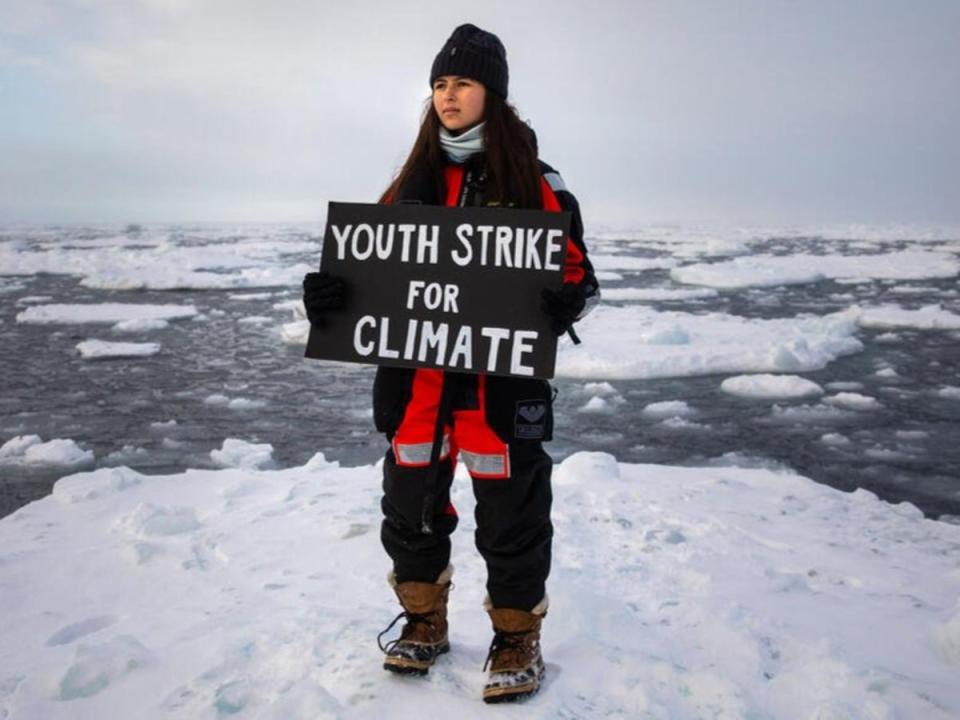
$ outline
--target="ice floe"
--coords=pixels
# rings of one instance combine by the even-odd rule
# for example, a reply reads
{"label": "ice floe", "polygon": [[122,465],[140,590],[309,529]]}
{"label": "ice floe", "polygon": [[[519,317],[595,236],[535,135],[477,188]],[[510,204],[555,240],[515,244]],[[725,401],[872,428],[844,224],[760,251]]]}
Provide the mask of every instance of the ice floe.
{"label": "ice floe", "polygon": [[793,375],[755,374],[757,375],[741,375],[725,379],[720,386],[721,391],[733,395],[752,398],[771,399],[802,398],[822,395],[824,391],[820,385],[807,379]]}
{"label": "ice floe", "polygon": [[51,304],[31,306],[17,314],[16,319],[20,323],[43,324],[66,324],[115,323],[150,320],[171,320],[189,318],[198,314],[194,305],[164,305],[121,303],[90,303],[88,304]]}
{"label": "ice floe", "polygon": [[647,306],[618,307],[601,305],[577,327],[583,345],[574,345],[567,339],[561,340],[556,372],[559,376],[596,379],[620,379],[702,375],[722,373],[805,372],[820,369],[838,357],[860,351],[863,346],[855,336],[857,327],[854,314],[849,313],[781,319],[752,319],[721,313],[659,312]]}
{"label": "ice floe", "polygon": [[82,358],[89,359],[125,358],[152,356],[157,354],[161,347],[159,343],[144,343],[112,342],[97,340],[87,340],[77,343],[76,348]]}
{"label": "ice floe", "polygon": [[225,227],[199,237],[186,237],[180,232],[158,232],[151,241],[133,240],[127,235],[105,233],[93,240],[74,239],[67,243],[33,233],[28,239],[0,243],[0,273],[7,275],[33,275],[39,273],[69,274],[81,277],[81,285],[92,288],[118,290],[145,289],[226,289],[298,286],[306,272],[314,269],[314,263],[304,263],[301,258],[312,254],[319,260],[321,242],[302,239],[302,233],[286,238],[276,235],[276,228],[272,228],[273,237],[255,231],[250,234],[235,234]]}
{"label": "ice floe", "polygon": [[80,448],[72,439],[55,439],[45,442],[37,435],[22,435],[11,438],[0,447],[0,464],[18,464],[32,466],[46,466],[75,467],[89,464],[94,461],[94,452]]}
{"label": "ice floe", "polygon": [[859,309],[858,323],[863,327],[884,329],[889,328],[912,328],[928,330],[953,329],[960,329],[960,315],[945,309],[939,304],[932,304],[916,309],[906,309],[898,306],[890,305],[863,308]]}
{"label": "ice floe", "polygon": [[878,409],[882,407],[881,403],[872,397],[857,393],[851,392],[841,392],[835,395],[825,397],[822,401],[827,404],[842,408],[865,411]]}
{"label": "ice floe", "polygon": [[920,250],[906,250],[901,252],[865,255],[811,255],[797,254],[786,256],[760,255],[736,258],[723,262],[693,264],[675,268],[669,273],[675,282],[719,288],[741,288],[810,283],[839,278],[856,280],[889,279],[918,279],[955,277],[960,271],[960,261],[952,254]]}
{"label": "ice floe", "polygon": [[716,297],[719,293],[715,290],[708,288],[685,289],[681,288],[628,288],[611,288],[602,290],[602,298],[606,301],[676,301]]}
{"label": "ice floe", "polygon": [[659,419],[664,418],[689,417],[696,414],[696,410],[685,401],[678,401],[663,401],[647,404],[642,410],[642,414],[646,417]]}
{"label": "ice floe", "polygon": [[257,444],[234,438],[229,438],[224,440],[220,449],[212,450],[210,454],[212,460],[218,465],[225,467],[231,467],[253,469],[258,469],[270,465],[272,461],[273,446],[268,443]]}
{"label": "ice floe", "polygon": [[[492,716],[480,700],[490,629],[480,604],[485,594],[485,568],[468,539],[474,530],[470,482],[459,473],[451,498],[460,511],[459,542],[454,542],[455,587],[450,602],[452,645],[424,681],[406,682],[384,672],[375,637],[397,612],[379,539],[380,467],[339,468],[319,458],[303,467],[272,471],[246,469],[202,470],[153,477],[114,467],[60,479],[51,495],[0,520],[0,615],[2,622],[0,709],[5,716],[59,720],[132,716],[149,720],[172,717],[347,718],[358,720],[422,718],[425,706],[438,716],[472,719]],[[898,717],[946,720],[960,715],[960,605],[955,558],[960,550],[960,526],[925,519],[915,507],[885,503],[867,491],[844,493],[781,470],[625,464],[604,453],[576,453],[557,465],[554,475],[554,553],[549,587],[551,610],[542,630],[548,680],[537,697],[520,708],[524,718],[662,717],[814,718]]]}

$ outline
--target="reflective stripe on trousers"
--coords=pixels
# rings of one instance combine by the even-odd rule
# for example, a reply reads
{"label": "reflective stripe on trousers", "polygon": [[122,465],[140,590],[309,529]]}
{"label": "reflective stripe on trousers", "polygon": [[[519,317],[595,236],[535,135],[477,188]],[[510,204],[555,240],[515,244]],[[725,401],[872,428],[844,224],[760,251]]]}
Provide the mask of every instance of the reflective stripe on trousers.
{"label": "reflective stripe on trousers", "polygon": [[[433,442],[414,443],[401,443],[395,438],[393,444],[394,453],[398,465],[407,466],[429,466]],[[450,440],[449,435],[445,433],[441,449],[440,460],[446,458],[450,453]]]}

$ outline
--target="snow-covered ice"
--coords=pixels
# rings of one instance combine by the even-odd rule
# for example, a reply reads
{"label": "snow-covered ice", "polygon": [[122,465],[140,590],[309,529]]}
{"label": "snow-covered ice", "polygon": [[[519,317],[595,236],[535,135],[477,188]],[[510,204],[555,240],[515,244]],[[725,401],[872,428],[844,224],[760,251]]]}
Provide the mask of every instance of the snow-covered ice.
{"label": "snow-covered ice", "polygon": [[674,268],[678,263],[676,259],[667,257],[655,258],[645,258],[626,255],[613,255],[598,253],[591,253],[590,259],[595,269],[603,271],[631,271],[635,272],[656,269]]}
{"label": "snow-covered ice", "polygon": [[217,393],[206,396],[203,401],[206,405],[223,406],[233,410],[244,410],[264,408],[267,405],[264,401],[241,397],[231,398],[222,394]]}
{"label": "snow-covered ice", "polygon": [[618,288],[602,289],[602,300],[617,301],[674,301],[717,297],[718,291],[708,288],[696,288],[692,289],[676,288],[639,288],[628,287],[624,288]]}
{"label": "snow-covered ice", "polygon": [[117,322],[112,329],[116,332],[126,332],[133,333],[153,331],[167,328],[170,325],[168,320],[156,318],[147,318],[143,319],[133,319]]}
{"label": "snow-covered ice", "polygon": [[46,238],[35,232],[31,238],[0,243],[0,275],[31,275],[39,273],[69,274],[82,277],[80,285],[90,288],[115,290],[154,289],[162,290],[191,288],[226,289],[297,286],[305,273],[313,269],[313,265],[302,262],[302,257],[313,255],[318,261],[320,253],[320,240],[306,239],[301,230],[290,236],[274,227],[262,230],[250,227],[239,233],[233,228],[221,227],[202,234],[202,238],[188,237],[177,231],[151,231],[148,237],[133,238],[126,235],[105,233],[93,241],[73,238],[67,246],[55,237]]}
{"label": "snow-covered ice", "polygon": [[673,269],[670,274],[675,282],[720,288],[764,287],[818,282],[827,279],[871,280],[876,279],[919,279],[955,277],[960,271],[960,261],[954,254],[923,250],[905,250],[900,252],[865,255],[813,255],[795,254],[787,256],[755,255],[714,263],[703,263],[687,265]]}
{"label": "snow-covered ice", "polygon": [[882,407],[881,403],[872,397],[853,392],[841,392],[834,395],[825,397],[822,402],[835,406],[855,410],[874,410]]}
{"label": "snow-covered ice", "polygon": [[423,680],[385,674],[374,638],[398,610],[384,578],[389,564],[379,544],[379,466],[340,468],[319,456],[303,467],[274,471],[231,469],[150,478],[125,468],[105,468],[60,479],[51,495],[0,520],[0,669],[0,716],[49,720],[101,720],[105,718],[351,718],[493,717],[556,718],[916,718],[946,720],[960,715],[960,578],[956,564],[960,527],[926,519],[911,505],[889,505],[865,490],[845,494],[782,470],[622,464],[604,453],[577,453],[556,467],[554,562],[549,587],[551,606],[542,637],[548,677],[540,694],[519,707],[490,708],[480,700],[490,630],[481,606],[485,570],[472,545],[472,499],[468,480],[459,474],[452,496],[463,522],[454,544],[455,586],[450,600],[451,649]]}
{"label": "snow-covered ice", "polygon": [[39,435],[15,436],[0,446],[0,465],[56,466],[67,467],[75,467],[90,464],[94,459],[94,452],[80,448],[74,440],[59,438],[44,442]]}
{"label": "snow-covered ice", "polygon": [[864,347],[854,335],[857,331],[856,314],[848,312],[835,313],[821,317],[805,316],[795,318],[751,319],[723,313],[659,312],[647,306],[618,307],[601,305],[578,326],[578,333],[583,340],[583,345],[573,345],[567,338],[561,339],[556,368],[558,376],[597,379],[676,377],[734,372],[739,373],[803,372],[820,369],[836,358],[860,351]]}
{"label": "snow-covered ice", "polygon": [[920,308],[911,310],[892,305],[886,305],[861,309],[857,322],[863,327],[888,329],[889,328],[910,328],[930,330],[951,329],[960,329],[960,314],[950,312],[937,303]]}
{"label": "snow-covered ice", "polygon": [[642,413],[645,417],[659,419],[667,418],[688,417],[692,416],[696,414],[696,410],[685,401],[662,401],[648,404],[643,408]]}
{"label": "snow-covered ice", "polygon": [[120,303],[91,303],[87,304],[51,304],[31,306],[16,315],[17,322],[39,324],[75,324],[98,323],[116,323],[147,320],[167,320],[189,318],[198,314],[194,305],[163,305]]}
{"label": "snow-covered ice", "polygon": [[90,359],[126,358],[152,356],[159,352],[161,346],[157,343],[150,342],[146,343],[114,342],[95,340],[84,340],[75,346],[82,358]]}
{"label": "snow-covered ice", "polygon": [[234,438],[226,438],[220,449],[212,450],[210,454],[212,460],[219,466],[253,469],[260,469],[270,465],[273,461],[272,455],[273,447],[268,443],[254,443]]}
{"label": "snow-covered ice", "polygon": [[720,386],[721,391],[734,395],[752,398],[769,399],[802,398],[823,395],[823,389],[819,384],[799,376],[791,375],[757,374],[755,375],[740,375],[723,380]]}

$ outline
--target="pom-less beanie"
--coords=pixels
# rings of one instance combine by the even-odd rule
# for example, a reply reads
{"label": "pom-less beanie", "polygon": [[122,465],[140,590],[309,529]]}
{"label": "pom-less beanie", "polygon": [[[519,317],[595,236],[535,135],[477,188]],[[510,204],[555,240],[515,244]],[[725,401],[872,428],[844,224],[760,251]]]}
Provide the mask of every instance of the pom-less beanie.
{"label": "pom-less beanie", "polygon": [[430,75],[431,87],[436,78],[446,75],[454,75],[472,78],[482,83],[490,90],[506,99],[508,88],[508,70],[505,48],[498,37],[471,24],[463,24],[456,28],[434,60]]}

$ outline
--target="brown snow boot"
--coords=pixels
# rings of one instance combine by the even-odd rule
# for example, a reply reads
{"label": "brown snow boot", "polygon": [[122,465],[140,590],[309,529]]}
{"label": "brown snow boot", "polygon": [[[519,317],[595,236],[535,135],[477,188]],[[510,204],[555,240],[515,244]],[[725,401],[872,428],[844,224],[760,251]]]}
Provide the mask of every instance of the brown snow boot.
{"label": "brown snow boot", "polygon": [[[391,573],[390,579],[403,610],[378,637],[378,643],[385,654],[384,669],[401,674],[425,675],[438,656],[449,651],[447,616],[447,601],[452,584],[450,580],[453,566],[444,571],[435,583],[413,581],[396,583]],[[383,644],[380,639],[402,618],[406,620],[399,638]]]}
{"label": "brown snow boot", "polygon": [[512,702],[531,696],[539,690],[545,671],[540,646],[540,632],[542,620],[546,613],[545,600],[530,612],[513,609],[488,608],[495,633],[484,668],[490,667],[490,674],[484,689],[483,698],[486,703]]}

